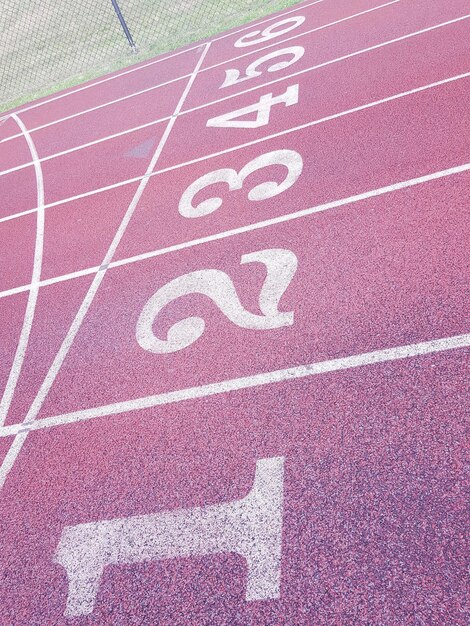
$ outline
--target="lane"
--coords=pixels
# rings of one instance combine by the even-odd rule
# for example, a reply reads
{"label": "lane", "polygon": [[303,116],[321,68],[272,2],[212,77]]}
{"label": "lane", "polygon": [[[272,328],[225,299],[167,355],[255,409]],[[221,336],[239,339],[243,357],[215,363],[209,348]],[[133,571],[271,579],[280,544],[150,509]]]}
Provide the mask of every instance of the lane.
{"label": "lane", "polygon": [[0,399],[3,395],[13,361],[20,335],[26,308],[28,294],[26,293],[2,299],[0,301],[0,344],[1,348],[0,369]]}
{"label": "lane", "polygon": [[[45,376],[89,287],[92,277],[82,277],[68,283],[63,283],[40,289],[31,333],[22,369],[9,411],[6,423],[15,423],[22,422],[37,392],[39,384]],[[3,391],[13,354],[23,321],[25,294],[19,294],[0,301],[1,318],[5,336],[2,340],[2,347],[5,351],[5,355],[12,354],[11,358],[2,359],[2,367],[0,383],[0,390]]]}
{"label": "lane", "polygon": [[[196,47],[172,58],[158,57],[157,61],[137,71],[130,71],[108,74],[104,83],[102,77],[85,84],[87,88],[76,91],[72,88],[70,95],[53,100],[39,106],[21,112],[21,116],[27,126],[33,128],[37,127],[112,101],[167,81],[190,74],[200,54],[200,50]],[[158,90],[154,94],[155,103],[165,104]],[[127,113],[139,113],[134,108],[129,107]],[[57,128],[57,134],[61,133],[62,129]],[[169,97],[168,89],[164,96]]]}
{"label": "lane", "polygon": [[149,161],[164,133],[166,124],[160,124],[156,127],[148,128],[135,132],[130,136],[118,137],[107,142],[91,146],[80,151],[71,153],[43,163],[46,194],[46,203],[51,203],[137,177],[142,177],[145,173]]}
{"label": "lane", "polygon": [[32,269],[33,265],[36,234],[36,214],[32,214],[20,219],[16,219],[8,222],[0,223],[0,290],[6,290],[16,286],[31,282]]}
{"label": "lane", "polygon": [[[353,58],[342,64],[324,67],[312,73],[286,79],[271,86],[235,97],[179,118],[162,167],[170,167],[189,160],[213,153],[299,125],[388,97],[395,94],[424,86],[469,71],[468,34],[470,30],[469,22],[462,22],[400,43],[396,48],[392,46],[375,50],[365,55]],[[189,132],[197,135],[199,141],[190,143],[185,140]]]}
{"label": "lane", "polygon": [[0,172],[27,163],[31,162],[31,155],[27,143],[16,122],[13,118],[10,117],[5,120],[0,122],[0,141],[11,133],[18,134],[19,132],[20,136],[15,142],[14,149],[0,149]]}
{"label": "lane", "polygon": [[[186,167],[163,173],[151,180],[116,255],[119,260],[287,214],[455,166],[470,160],[467,132],[470,122],[470,116],[466,102],[470,79],[466,79],[329,122],[251,146]],[[249,193],[260,184],[270,181],[280,183],[289,177],[286,165],[277,164],[261,167],[248,175],[241,188],[229,190],[227,183],[218,182],[205,186],[206,179],[194,188],[194,183],[211,172],[227,168],[240,172],[255,160],[279,151],[290,151],[290,165],[293,171],[295,154],[302,162],[302,173],[296,178],[294,173],[288,181],[290,186],[272,197],[266,192],[261,200],[250,200]],[[207,213],[195,210],[204,202],[217,197],[222,199],[221,207]],[[187,191],[193,184],[194,198],[185,199]]]}
{"label": "lane", "polygon": [[0,220],[4,219],[24,211],[37,208],[37,186],[34,166],[32,164],[27,167],[4,176],[0,176]]}
{"label": "lane", "polygon": [[45,235],[43,269],[43,278],[45,279],[65,273],[74,272],[90,267],[99,266],[109,247],[123,217],[138,187],[138,182],[121,188],[113,189],[98,195],[88,197],[60,206],[52,207],[47,210],[47,229]]}
{"label": "lane", "polygon": [[[464,214],[469,175],[463,174],[360,203],[223,241],[219,241],[171,255],[109,270],[43,407],[40,418],[86,408],[111,403],[297,365],[465,333],[468,305],[465,299],[467,229]],[[206,330],[197,325],[169,330],[175,323],[195,315],[205,320]],[[242,260],[243,255],[273,249],[263,257]],[[218,269],[217,275],[205,272],[192,276],[195,271]],[[226,291],[231,280],[237,295]],[[230,354],[219,347],[231,345]],[[210,297],[199,295],[201,289]],[[267,274],[269,279],[261,292]],[[163,287],[178,278],[170,287]]]}
{"label": "lane", "polygon": [[[324,623],[363,620],[371,623],[412,621],[418,613],[424,621],[464,625],[461,603],[466,579],[464,533],[466,514],[460,473],[464,460],[464,370],[466,353],[462,351],[315,377],[306,382],[290,382],[262,390],[237,392],[228,406],[226,398],[209,399],[31,434],[4,490],[0,504],[4,541],[0,560],[11,581],[3,596],[3,614],[8,621],[21,615],[22,624],[64,622],[68,589],[65,569],[53,560],[65,526],[143,515],[159,515],[207,505],[220,505],[248,495],[254,483],[256,462],[263,458],[284,457],[282,528],[279,599],[246,601],[248,563],[237,553],[201,555],[209,546],[209,530],[192,533],[199,546],[190,558],[178,558],[179,538],[172,539],[175,558],[122,564],[105,567],[99,579],[93,612],[74,618],[81,624],[151,623],[170,624]],[[97,536],[90,531],[88,548]],[[161,545],[171,540],[162,533]],[[271,489],[267,503],[275,498]]]}
{"label": "lane", "polygon": [[[427,5],[425,10],[420,2],[410,4],[405,0],[399,2],[387,6],[377,3],[377,9],[368,13],[359,14],[351,13],[352,19],[334,25],[331,29],[296,34],[297,32],[266,43],[264,49],[244,52],[242,58],[217,64],[212,69],[208,68],[199,75],[187,104],[187,109],[204,104],[211,100],[227,96],[245,89],[261,85],[284,75],[307,69],[400,37],[456,19],[468,14],[461,1],[445,5],[438,3]],[[261,74],[247,79],[246,69],[267,55],[298,46],[303,47],[305,51],[302,57],[287,67],[269,71],[269,68],[283,62],[287,63],[292,61],[294,55],[287,55],[260,63],[255,69]],[[239,70],[238,83],[231,85],[225,84],[227,70]]]}

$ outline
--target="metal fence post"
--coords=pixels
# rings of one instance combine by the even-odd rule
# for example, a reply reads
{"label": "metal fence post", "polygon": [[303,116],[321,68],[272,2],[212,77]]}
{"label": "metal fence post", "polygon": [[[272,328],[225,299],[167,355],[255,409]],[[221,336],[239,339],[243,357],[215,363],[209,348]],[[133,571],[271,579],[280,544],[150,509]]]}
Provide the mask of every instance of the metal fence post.
{"label": "metal fence post", "polygon": [[120,22],[123,30],[126,36],[130,46],[133,52],[136,53],[138,52],[136,45],[119,6],[117,0],[111,0],[112,4]]}

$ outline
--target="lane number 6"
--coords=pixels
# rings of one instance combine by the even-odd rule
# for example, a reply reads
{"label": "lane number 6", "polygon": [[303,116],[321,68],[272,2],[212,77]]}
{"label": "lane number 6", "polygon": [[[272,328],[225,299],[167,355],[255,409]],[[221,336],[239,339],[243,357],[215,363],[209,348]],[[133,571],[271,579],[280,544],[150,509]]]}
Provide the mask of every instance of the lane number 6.
{"label": "lane number 6", "polygon": [[251,32],[241,37],[234,43],[234,47],[246,47],[265,42],[280,36],[300,26],[305,20],[305,16],[301,15],[278,21],[261,31],[257,30]]}

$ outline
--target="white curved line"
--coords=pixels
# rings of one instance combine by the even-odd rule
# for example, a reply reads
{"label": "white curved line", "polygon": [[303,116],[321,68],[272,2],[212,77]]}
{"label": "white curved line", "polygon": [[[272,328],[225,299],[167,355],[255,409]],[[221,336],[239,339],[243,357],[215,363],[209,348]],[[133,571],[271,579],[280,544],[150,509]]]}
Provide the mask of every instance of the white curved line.
{"label": "white curved line", "polygon": [[34,166],[37,189],[37,201],[38,205],[35,248],[33,266],[31,288],[28,299],[21,333],[12,366],[0,404],[0,427],[5,422],[22,368],[34,318],[40,284],[43,257],[45,210],[43,175],[40,160],[34,143],[26,127],[16,113],[10,116],[16,121],[24,136],[29,148]]}
{"label": "white curved line", "polygon": [[[203,51],[171,118],[163,134],[148,166],[146,174],[142,179],[109,247],[101,265],[92,282],[42,384],[21,425],[24,431],[18,433],[0,467],[0,489],[1,489],[20,452],[28,434],[29,424],[34,422],[46,398],[50,388],[54,382],[71,347],[92,302],[129,223],[167,141],[179,113],[184,103],[210,47],[211,43],[207,42]],[[42,219],[44,224],[44,203],[43,201]],[[39,288],[37,279],[34,287]],[[31,315],[32,320],[33,309]]]}

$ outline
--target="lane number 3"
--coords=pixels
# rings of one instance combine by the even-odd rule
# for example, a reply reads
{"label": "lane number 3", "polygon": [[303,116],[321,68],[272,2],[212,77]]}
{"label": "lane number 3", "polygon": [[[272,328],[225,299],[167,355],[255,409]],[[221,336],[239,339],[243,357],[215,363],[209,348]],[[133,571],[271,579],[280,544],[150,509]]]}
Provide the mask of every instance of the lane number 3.
{"label": "lane number 3", "polygon": [[179,204],[179,213],[185,218],[197,218],[209,215],[222,206],[223,200],[219,197],[213,197],[202,201],[195,205],[193,204],[195,196],[204,189],[218,183],[226,183],[231,191],[241,189],[247,177],[258,170],[275,165],[285,166],[287,172],[283,180],[279,183],[270,180],[257,185],[249,191],[248,196],[249,201],[261,201],[279,195],[291,187],[299,177],[302,171],[303,163],[301,155],[293,150],[284,149],[270,152],[253,159],[237,173],[234,169],[228,168],[219,169],[205,174],[189,185],[182,195]]}

